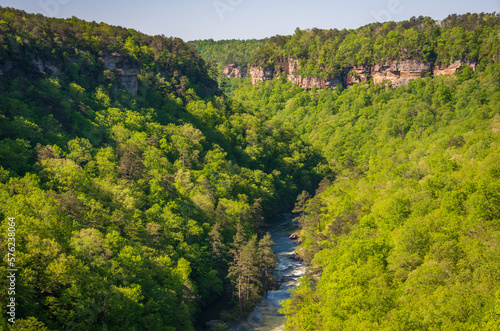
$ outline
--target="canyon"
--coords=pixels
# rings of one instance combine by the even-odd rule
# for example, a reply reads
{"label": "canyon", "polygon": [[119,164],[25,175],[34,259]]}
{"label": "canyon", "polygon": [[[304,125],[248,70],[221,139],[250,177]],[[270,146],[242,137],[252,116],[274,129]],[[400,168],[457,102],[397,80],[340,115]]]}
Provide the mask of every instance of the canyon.
{"label": "canyon", "polygon": [[421,77],[445,75],[453,75],[464,65],[470,66],[474,71],[477,63],[467,60],[457,60],[448,65],[429,63],[414,59],[407,59],[394,61],[390,61],[373,65],[361,65],[349,67],[342,70],[334,77],[327,79],[315,77],[307,77],[299,75],[300,69],[299,59],[290,58],[280,62],[274,67],[265,67],[254,66],[246,67],[233,64],[227,65],[223,67],[223,74],[230,78],[244,78],[250,76],[252,84],[274,79],[283,73],[290,82],[305,89],[310,89],[314,87],[321,88],[335,88],[339,84],[345,87],[372,79],[374,84],[380,84],[387,81],[394,87],[397,87],[408,84],[410,80]]}
{"label": "canyon", "polygon": [[[291,58],[279,62],[275,67],[241,66],[234,64],[224,65],[222,72],[227,78],[243,78],[250,77],[253,84],[275,79],[281,74],[285,75],[290,82],[305,89],[318,88],[330,88],[335,89],[339,84],[345,88],[372,79],[374,84],[380,84],[387,81],[393,88],[408,84],[410,80],[421,77],[445,75],[453,75],[464,65],[468,66],[475,70],[476,63],[469,60],[457,60],[447,65],[424,62],[414,59],[395,60],[373,65],[359,65],[345,68],[337,73],[337,75],[328,79],[316,77],[311,77],[300,75],[300,64],[297,58]],[[133,95],[137,95],[138,87],[138,76],[141,72],[141,66],[127,57],[116,53],[100,54],[99,60],[105,69],[114,73],[118,79],[121,87]],[[38,72],[52,76],[58,76],[62,70],[54,63],[47,62],[38,58],[32,61],[33,67]],[[0,67],[0,76],[9,71],[16,69],[16,65],[8,61]]]}

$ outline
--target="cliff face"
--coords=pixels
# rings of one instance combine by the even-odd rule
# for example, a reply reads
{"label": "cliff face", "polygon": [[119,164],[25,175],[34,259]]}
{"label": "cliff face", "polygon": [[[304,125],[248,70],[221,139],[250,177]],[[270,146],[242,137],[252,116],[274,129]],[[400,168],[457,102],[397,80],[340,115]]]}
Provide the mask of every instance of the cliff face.
{"label": "cliff face", "polygon": [[119,79],[121,86],[131,94],[136,95],[138,88],[138,76],[141,72],[140,66],[131,62],[128,58],[116,53],[111,53],[113,54],[108,54],[102,57],[105,69],[110,70],[115,72]]}
{"label": "cliff face", "polygon": [[349,67],[345,85],[350,85],[364,81],[366,81],[371,77],[373,80],[374,84],[379,84],[384,81],[389,80],[392,86],[396,87],[407,84],[409,80],[425,76],[427,72],[431,72],[432,67],[430,63],[426,63],[416,60],[403,60],[401,61],[390,61],[383,64],[377,64],[373,66],[358,66],[350,68]]}
{"label": "cliff face", "polygon": [[[121,87],[133,95],[137,95],[138,85],[138,76],[141,72],[141,68],[138,64],[134,63],[128,58],[116,53],[102,55],[100,60],[103,64],[105,69],[113,71],[118,77]],[[58,76],[61,72],[61,66],[58,67],[55,63],[52,63],[39,58],[32,61],[32,72],[53,76]],[[0,63],[0,76],[2,76],[8,72],[13,72],[16,74],[23,74],[20,66],[10,61],[6,61],[3,65]]]}
{"label": "cliff face", "polygon": [[[60,70],[55,63],[48,62],[43,60],[39,58],[32,61],[31,72],[41,74],[52,76],[57,76],[60,74]],[[21,75],[26,74],[25,68],[18,64],[9,60],[7,60],[4,64],[0,64],[0,76],[2,76],[8,72],[12,72],[16,75]]]}
{"label": "cliff face", "polygon": [[273,79],[281,73],[285,74],[289,81],[296,85],[300,86],[306,89],[310,89],[314,87],[321,87],[319,88],[329,87],[333,88],[338,84],[342,84],[342,80],[336,77],[330,80],[314,77],[303,77],[298,74],[299,66],[299,60],[291,58],[289,60],[281,62],[275,67],[271,67],[265,68],[253,66],[249,68],[249,73],[252,79],[252,84]]}
{"label": "cliff face", "polygon": [[[429,72],[431,76],[446,75],[452,75],[463,65],[467,65],[475,70],[475,63],[469,61],[459,60],[449,65],[434,65],[434,64],[411,59],[395,61],[390,61],[374,65],[355,66],[346,68],[335,77],[331,79],[325,79],[313,77],[303,77],[298,74],[299,66],[299,60],[291,58],[280,63],[275,67],[271,67],[265,68],[253,66],[248,69],[248,73],[251,77],[253,84],[264,81],[273,79],[281,73],[285,74],[289,81],[296,85],[306,89],[310,89],[314,87],[324,88],[325,87],[335,88],[336,84],[341,84],[345,87],[374,78],[373,79],[374,84],[379,84],[387,80],[395,87],[406,85],[412,79],[420,77],[425,77]],[[239,70],[236,65],[224,66],[224,74],[230,77],[244,77],[243,71]],[[233,73],[238,72],[239,76]]]}
{"label": "cliff face", "polygon": [[243,78],[247,76],[248,71],[246,67],[239,67],[238,65],[234,64],[230,64],[225,66],[224,65],[223,72],[228,78]]}
{"label": "cliff face", "polygon": [[249,69],[249,73],[251,77],[252,81],[252,84],[257,84],[255,83],[263,81],[267,80],[271,80],[275,77],[277,76],[274,72],[274,68],[251,67],[250,67]]}
{"label": "cliff face", "polygon": [[443,75],[453,75],[463,64],[470,66],[474,71],[476,68],[476,63],[469,61],[465,61],[459,60],[454,62],[447,66],[439,65],[434,65],[433,70],[433,74],[434,76]]}

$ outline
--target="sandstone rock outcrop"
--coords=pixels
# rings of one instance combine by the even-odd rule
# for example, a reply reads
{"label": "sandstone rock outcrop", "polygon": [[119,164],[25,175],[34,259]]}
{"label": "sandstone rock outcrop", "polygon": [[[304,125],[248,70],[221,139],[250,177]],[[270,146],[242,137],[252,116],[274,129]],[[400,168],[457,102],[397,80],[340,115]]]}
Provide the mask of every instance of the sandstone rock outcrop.
{"label": "sandstone rock outcrop", "polygon": [[[60,73],[60,69],[54,64],[43,60],[39,58],[32,60],[32,69],[36,69],[34,71],[42,74],[46,74],[52,76],[58,76]],[[0,76],[4,75],[6,72],[13,71],[18,73],[16,74],[22,74],[21,66],[17,65],[10,61],[6,61],[2,66],[0,63]]]}
{"label": "sandstone rock outcrop", "polygon": [[462,65],[466,65],[470,66],[474,71],[476,67],[476,63],[470,61],[458,60],[448,65],[434,65],[433,70],[433,74],[434,76],[445,75],[453,75]]}
{"label": "sandstone rock outcrop", "polygon": [[248,71],[252,79],[252,84],[257,84],[255,83],[273,79],[281,73],[285,75],[290,82],[303,88],[308,89],[315,87],[323,88],[328,87],[334,88],[338,84],[342,84],[342,80],[336,77],[332,79],[328,80],[322,78],[312,77],[303,77],[298,74],[299,66],[299,60],[292,58],[289,59],[281,62],[275,67],[269,67],[265,68],[254,66],[250,67]]}
{"label": "sandstone rock outcrop", "polygon": [[234,64],[230,64],[223,67],[223,74],[227,76],[229,78],[242,78],[246,77],[248,71],[246,67],[239,67],[238,65]]}
{"label": "sandstone rock outcrop", "polygon": [[[113,53],[111,54],[104,54],[100,59],[103,64],[105,69],[113,71],[115,73],[119,80],[121,87],[133,95],[137,95],[138,85],[138,76],[141,72],[141,68],[139,64],[135,63],[130,59],[117,53]],[[32,61],[32,71],[51,76],[58,76],[61,72],[61,67],[53,63],[39,58],[37,58]],[[10,61],[0,64],[0,76],[1,76],[10,71],[22,73],[21,67]]]}
{"label": "sandstone rock outcrop", "polygon": [[141,69],[139,65],[134,63],[128,58],[116,53],[111,54],[107,54],[102,57],[105,69],[110,70],[115,72],[119,79],[121,85],[125,90],[134,95],[138,94],[137,93],[138,87],[138,80],[137,76],[141,73]]}
{"label": "sandstone rock outcrop", "polygon": [[401,61],[391,61],[384,64],[378,64],[371,67],[371,76],[373,79],[374,84],[379,84],[386,80],[390,80],[392,87],[398,87],[402,85],[406,85],[409,81],[409,80],[424,76],[426,73],[431,71],[431,64],[422,62],[418,60],[405,60]]}
{"label": "sandstone rock outcrop", "polygon": [[275,77],[274,72],[274,68],[251,67],[250,67],[249,69],[249,73],[251,77],[252,84],[256,84],[257,82],[261,82],[267,80],[271,80]]}
{"label": "sandstone rock outcrop", "polygon": [[467,65],[475,70],[475,63],[470,61],[458,60],[449,65],[438,65],[413,59],[406,59],[381,63],[374,65],[362,65],[345,68],[335,77],[328,79],[313,77],[302,77],[298,73],[300,67],[298,59],[290,58],[279,63],[274,67],[269,67],[265,68],[256,66],[251,66],[248,70],[244,70],[233,64],[225,67],[223,72],[229,77],[244,77],[244,73],[250,74],[251,78],[252,84],[274,79],[282,72],[290,82],[305,89],[310,89],[314,87],[325,88],[325,87],[334,88],[339,84],[347,87],[360,82],[367,81],[372,77],[374,84],[379,84],[388,80],[393,87],[397,87],[408,84],[410,80],[420,77],[425,77],[429,72],[432,76],[447,75],[452,75],[463,65]]}

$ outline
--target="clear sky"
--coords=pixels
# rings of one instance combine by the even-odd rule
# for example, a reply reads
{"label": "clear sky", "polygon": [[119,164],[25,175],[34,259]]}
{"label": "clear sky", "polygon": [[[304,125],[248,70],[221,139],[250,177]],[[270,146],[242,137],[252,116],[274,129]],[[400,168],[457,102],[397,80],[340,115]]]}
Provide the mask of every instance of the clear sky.
{"label": "clear sky", "polygon": [[181,38],[187,41],[198,39],[259,39],[279,34],[286,35],[293,34],[296,27],[304,28],[356,28],[375,21],[398,21],[407,19],[413,16],[429,16],[435,19],[442,19],[452,13],[483,12],[500,12],[500,0],[341,0],[166,0],[0,0],[0,6],[21,9],[31,13],[41,13],[47,16],[65,18],[75,16],[90,21],[103,22],[135,29],[144,33],[152,35],[162,34]]}

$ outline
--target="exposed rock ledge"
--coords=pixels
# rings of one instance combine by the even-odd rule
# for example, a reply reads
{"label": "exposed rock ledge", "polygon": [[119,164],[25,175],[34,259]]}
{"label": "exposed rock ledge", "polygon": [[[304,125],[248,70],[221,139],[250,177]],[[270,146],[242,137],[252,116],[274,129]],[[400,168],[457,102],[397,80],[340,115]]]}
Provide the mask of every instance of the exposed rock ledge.
{"label": "exposed rock ledge", "polygon": [[[46,74],[50,76],[56,76],[60,75],[60,71],[58,67],[53,63],[48,62],[38,58],[32,61],[32,67],[33,71],[42,74]],[[0,64],[0,76],[2,76],[8,72],[13,72],[17,75],[21,75],[26,72],[22,70],[21,71],[22,67],[14,62],[7,60],[4,64]]]}
{"label": "exposed rock ledge", "polygon": [[[136,95],[138,90],[138,76],[141,72],[141,68],[139,64],[135,63],[127,57],[121,55],[117,53],[107,54],[101,54],[100,60],[106,70],[110,70],[114,72],[118,78],[121,86],[123,88],[131,94]],[[59,76],[62,70],[55,64],[38,58],[32,61],[32,69],[36,72],[53,76]],[[8,72],[14,72],[17,74],[23,74],[19,66],[10,61],[7,61],[3,64],[0,63],[0,76],[2,76]]]}
{"label": "exposed rock ledge", "polygon": [[313,77],[303,77],[298,74],[299,66],[299,60],[291,58],[273,67],[264,68],[253,66],[241,69],[236,65],[232,64],[224,67],[223,73],[229,77],[244,77],[248,73],[251,77],[252,84],[276,78],[281,73],[285,74],[289,81],[296,85],[306,89],[310,89],[316,87],[322,88],[326,87],[335,88],[339,83],[345,87],[373,78],[374,84],[379,84],[387,80],[395,87],[408,84],[411,79],[426,76],[429,72],[431,76],[446,75],[452,75],[463,65],[469,65],[474,71],[476,66],[474,62],[463,60],[458,60],[449,65],[438,65],[411,59],[395,61],[389,61],[382,64],[349,67],[344,69],[335,77],[329,80]]}
{"label": "exposed rock ledge", "polygon": [[113,71],[117,74],[121,85],[125,90],[134,95],[136,95],[138,90],[138,76],[141,72],[141,68],[138,64],[134,64],[130,59],[117,53],[113,53],[111,54],[107,54],[102,57],[105,69]]}
{"label": "exposed rock ledge", "polygon": [[228,64],[230,65],[225,65],[223,68],[223,73],[229,78],[243,78],[247,76],[248,70],[246,67],[239,67],[238,65],[234,64]]}

